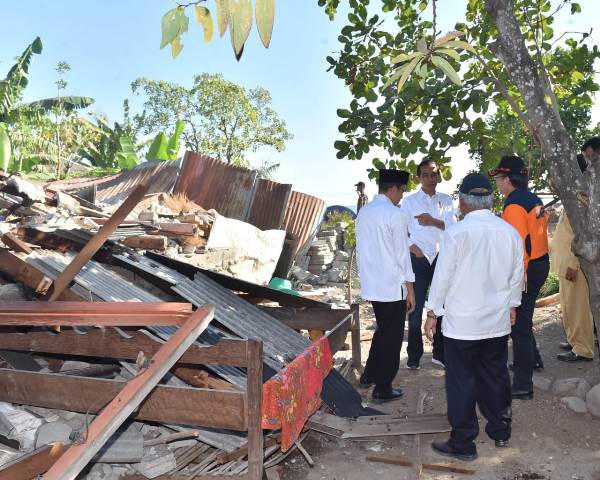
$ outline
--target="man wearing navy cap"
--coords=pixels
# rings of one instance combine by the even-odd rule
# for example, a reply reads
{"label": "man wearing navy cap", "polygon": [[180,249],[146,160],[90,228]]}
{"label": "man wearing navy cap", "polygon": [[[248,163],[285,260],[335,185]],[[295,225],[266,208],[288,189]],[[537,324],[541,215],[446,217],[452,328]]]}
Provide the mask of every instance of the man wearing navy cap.
{"label": "man wearing navy cap", "polygon": [[444,316],[442,327],[446,372],[447,416],[452,429],[449,440],[432,442],[432,448],[436,453],[464,460],[474,460],[478,456],[474,441],[479,432],[476,405],[487,420],[485,431],[498,447],[507,447],[511,432],[511,385],[507,366],[508,350],[508,339],[521,299],[523,276],[523,249],[521,240],[516,230],[491,212],[493,191],[489,180],[483,174],[473,173],[465,177],[459,189],[459,205],[464,217],[462,221],[446,229],[443,233],[436,267],[426,307],[428,312],[424,330],[430,341],[436,332],[438,317]]}
{"label": "man wearing navy cap", "polygon": [[503,156],[497,168],[488,171],[488,175],[494,178],[497,188],[505,198],[502,218],[516,229],[521,237],[523,245],[526,280],[521,306],[517,310],[517,319],[511,334],[513,345],[513,374],[512,395],[513,399],[529,400],[533,398],[533,369],[542,369],[543,365],[535,340],[532,327],[535,302],[549,272],[547,221],[542,200],[528,190],[528,171],[522,159],[516,156]]}
{"label": "man wearing navy cap", "polygon": [[415,299],[413,285],[414,279],[409,252],[407,225],[407,218],[398,206],[409,180],[409,172],[394,170],[379,170],[379,192],[370,203],[361,208],[356,220],[356,233],[358,269],[361,282],[361,294],[364,299],[371,301],[377,324],[377,329],[373,337],[367,362],[360,383],[363,388],[375,384],[372,395],[374,402],[381,403],[397,399],[403,395],[402,389],[393,389],[392,383],[398,371],[405,324],[406,313],[414,311]]}

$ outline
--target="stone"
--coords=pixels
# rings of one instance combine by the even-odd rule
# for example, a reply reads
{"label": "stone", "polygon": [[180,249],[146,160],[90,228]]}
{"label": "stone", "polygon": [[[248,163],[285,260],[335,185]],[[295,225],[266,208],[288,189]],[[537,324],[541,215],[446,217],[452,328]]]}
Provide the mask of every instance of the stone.
{"label": "stone", "polygon": [[600,417],[600,383],[589,390],[586,396],[586,404],[587,408],[591,414],[597,417]]}
{"label": "stone", "polygon": [[150,479],[152,479],[165,474],[176,467],[177,463],[173,453],[165,444],[149,447],[144,449],[144,455],[141,462],[133,464],[133,467],[140,473]]}
{"label": "stone", "polygon": [[349,253],[346,252],[341,250],[339,250],[335,252],[335,259],[338,260],[344,260],[348,261],[350,257]]}
{"label": "stone", "polygon": [[58,442],[65,443],[69,442],[73,429],[68,423],[61,421],[56,421],[54,422],[46,423],[40,426],[37,431],[35,443],[36,448],[39,448],[44,445],[54,442]]}
{"label": "stone", "polygon": [[555,381],[552,388],[553,393],[557,395],[565,396],[569,396],[569,394],[573,394],[570,396],[576,396],[580,398],[585,398],[586,394],[591,388],[589,384],[586,379],[580,378],[568,378],[566,379],[560,379]]}
{"label": "stone", "polygon": [[533,384],[535,388],[539,390],[548,391],[550,388],[552,384],[552,380],[546,377],[545,377],[534,375],[533,378]]}
{"label": "stone", "polygon": [[561,403],[565,404],[568,408],[577,413],[586,413],[588,410],[585,402],[581,398],[573,396],[565,397],[561,398]]}
{"label": "stone", "polygon": [[292,270],[292,276],[297,280],[301,282],[305,282],[311,275],[311,273],[299,267],[295,266]]}
{"label": "stone", "polygon": [[138,216],[138,220],[143,221],[148,221],[153,223],[157,223],[159,221],[159,217],[157,213],[153,211],[149,210],[143,210]]}
{"label": "stone", "polygon": [[112,467],[109,465],[104,464],[104,465],[97,464],[92,466],[85,478],[88,480],[112,480],[118,478],[114,473]]}
{"label": "stone", "polygon": [[27,296],[21,284],[6,284],[4,285],[0,285],[0,301],[4,302],[25,301],[30,300]]}

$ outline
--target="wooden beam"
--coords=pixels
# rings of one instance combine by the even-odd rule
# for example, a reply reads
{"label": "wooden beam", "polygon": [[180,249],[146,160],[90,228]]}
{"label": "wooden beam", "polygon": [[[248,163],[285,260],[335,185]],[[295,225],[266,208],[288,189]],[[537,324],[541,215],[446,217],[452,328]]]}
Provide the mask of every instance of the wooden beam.
{"label": "wooden beam", "polygon": [[[20,371],[9,369],[0,369],[0,400],[21,405],[28,405],[86,413],[97,413],[106,405],[124,388],[125,382],[106,379],[80,377],[67,375]],[[137,420],[173,424],[231,429],[238,431],[245,431],[247,424],[245,414],[246,408],[245,393],[208,389],[200,389],[159,385],[149,395],[133,416]]]}
{"label": "wooden beam", "polygon": [[32,250],[30,246],[11,232],[7,232],[1,237],[4,244],[12,250],[28,254],[32,252]]}
{"label": "wooden beam", "polygon": [[127,237],[120,242],[131,248],[148,250],[157,250],[162,251],[166,250],[168,244],[168,240],[166,236],[158,235],[138,235]]}
{"label": "wooden beam", "polygon": [[150,186],[149,180],[136,187],[133,191],[123,203],[110,218],[89,241],[64,270],[59,275],[54,281],[48,295],[47,300],[52,301],[57,300],[61,293],[66,290],[71,282],[83,267],[103,245],[104,243],[133,209],[144,197]]}
{"label": "wooden beam", "polygon": [[[29,264],[16,253],[5,250],[0,250],[0,271],[7,277],[18,282],[22,283],[36,292],[40,294],[45,294],[52,284],[52,280],[44,275],[44,273],[40,271],[33,266]],[[61,300],[73,301],[82,300],[80,296],[70,290],[65,290],[62,295],[57,299]]]}
{"label": "wooden beam", "polygon": [[354,304],[350,307],[353,314],[351,322],[351,336],[352,358],[352,366],[359,369],[362,365],[361,352],[361,338],[360,315],[360,308],[359,304]]}
{"label": "wooden beam", "polygon": [[187,349],[206,328],[214,316],[214,306],[206,306],[198,309],[177,331],[152,358],[148,367],[140,371],[102,411],[88,427],[85,441],[71,446],[45,474],[43,480],[72,480],[80,473],[106,442],[127,419],[154,388]]}
{"label": "wooden beam", "polygon": [[[0,329],[0,349],[66,355],[121,359],[126,360],[136,360],[141,350],[148,359],[155,354],[164,342],[151,334],[144,330],[134,330],[120,331],[113,328],[94,329],[84,334],[79,333],[73,330],[64,330],[59,333],[45,332],[29,332],[25,334],[5,331],[8,329]],[[227,339],[223,338],[215,345],[208,346],[192,345],[181,357],[179,364],[202,365],[209,365],[213,364],[240,367],[247,366],[246,347],[246,341],[241,339]]]}
{"label": "wooden beam", "polygon": [[292,329],[299,330],[303,329],[324,331],[333,329],[338,324],[340,320],[344,319],[352,311],[348,309],[303,308],[285,307],[272,307],[257,305],[259,309],[277,319]]}
{"label": "wooden beam", "polygon": [[262,412],[262,394],[263,370],[262,342],[254,340],[248,340],[247,394],[248,402],[248,476],[249,480],[262,480],[263,474],[263,447]]}
{"label": "wooden beam", "polygon": [[67,449],[69,444],[55,442],[41,447],[4,465],[0,470],[0,480],[31,480],[46,472]]}
{"label": "wooden beam", "polygon": [[[473,469],[454,464],[441,464],[423,463],[422,465],[423,469],[464,474],[469,475],[473,475],[477,472]],[[415,466],[415,463],[408,458],[403,456],[393,456],[395,457],[380,455],[370,455],[366,457],[367,461],[408,467]]]}
{"label": "wooden beam", "polygon": [[137,326],[160,325],[179,325],[185,323],[192,311],[192,305],[188,303],[164,302],[158,303],[130,302],[30,302],[8,302],[0,304],[0,325],[9,326],[97,326]]}
{"label": "wooden beam", "polygon": [[350,330],[353,314],[351,313],[338,322],[336,326],[327,333],[327,336],[329,340],[331,352],[334,353],[340,350],[345,343],[348,331]]}

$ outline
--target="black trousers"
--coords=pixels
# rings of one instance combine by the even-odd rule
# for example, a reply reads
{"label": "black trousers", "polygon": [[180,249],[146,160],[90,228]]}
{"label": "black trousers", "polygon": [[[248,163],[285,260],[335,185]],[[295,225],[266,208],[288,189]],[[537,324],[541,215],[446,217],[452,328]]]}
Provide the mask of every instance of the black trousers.
{"label": "black trousers", "polygon": [[475,406],[478,405],[480,412],[488,421],[485,430],[489,437],[495,440],[509,440],[511,432],[511,400],[510,379],[507,365],[508,351],[508,336],[479,340],[458,340],[444,337],[446,367],[445,376],[449,422],[452,428],[450,443],[456,450],[466,453],[472,453],[476,450],[474,440],[480,432]]}
{"label": "black trousers", "polygon": [[539,355],[532,329],[534,309],[537,296],[549,273],[549,257],[547,256],[529,262],[527,274],[527,291],[522,294],[521,304],[517,309],[516,324],[512,327],[511,336],[513,343],[513,390],[533,391],[533,367],[536,359]]}
{"label": "black trousers", "polygon": [[399,369],[400,355],[404,332],[406,311],[406,300],[391,302],[372,302],[376,320],[377,328],[373,337],[364,373],[365,376],[375,380],[375,391],[385,393],[391,390],[393,381]]}
{"label": "black trousers", "polygon": [[[427,293],[431,284],[436,265],[437,257],[431,265],[426,257],[417,257],[411,253],[411,259],[412,267],[415,277],[414,287],[416,308],[409,316],[407,353],[408,355],[408,365],[418,365],[423,354],[422,325],[422,315]],[[438,317],[436,332],[433,341],[433,358],[444,361],[444,345],[441,332],[442,317]]]}

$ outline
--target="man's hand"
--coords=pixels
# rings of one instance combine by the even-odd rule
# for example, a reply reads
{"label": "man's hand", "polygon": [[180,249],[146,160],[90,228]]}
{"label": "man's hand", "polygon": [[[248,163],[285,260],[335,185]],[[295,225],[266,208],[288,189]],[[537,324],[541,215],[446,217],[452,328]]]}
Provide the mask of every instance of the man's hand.
{"label": "man's hand", "polygon": [[423,252],[422,251],[417,245],[414,244],[409,247],[410,252],[418,258],[423,258],[424,256]]}
{"label": "man's hand", "polygon": [[433,217],[428,213],[423,213],[414,217],[418,221],[420,225],[425,226],[432,226],[444,230],[445,226],[444,222]]}
{"label": "man's hand", "polygon": [[565,275],[565,278],[567,281],[574,282],[576,281],[578,273],[578,271],[577,269],[567,268]]}
{"label": "man's hand", "polygon": [[437,326],[437,317],[433,311],[427,311],[427,319],[424,326],[424,332],[429,341],[433,342],[433,338],[436,332]]}
{"label": "man's hand", "polygon": [[516,307],[511,307],[510,310],[510,318],[511,326],[514,326],[516,323]]}
{"label": "man's hand", "polygon": [[407,314],[411,314],[415,310],[416,306],[415,294],[414,291],[413,284],[407,281],[406,285],[407,291],[407,295],[406,304]]}

